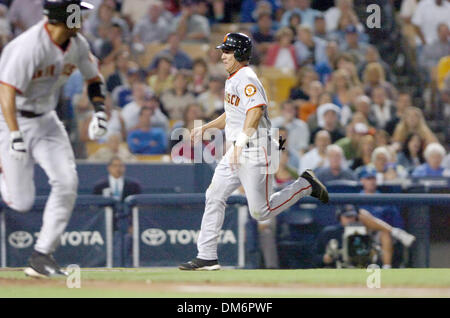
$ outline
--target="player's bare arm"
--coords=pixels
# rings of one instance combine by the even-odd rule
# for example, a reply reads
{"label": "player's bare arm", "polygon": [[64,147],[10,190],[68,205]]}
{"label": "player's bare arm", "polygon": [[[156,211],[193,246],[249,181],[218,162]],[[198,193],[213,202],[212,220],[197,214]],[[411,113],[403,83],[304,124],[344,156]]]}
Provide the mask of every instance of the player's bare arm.
{"label": "player's bare arm", "polygon": [[216,128],[214,129],[219,129],[221,130],[225,128],[226,120],[226,114],[225,112],[217,118],[199,127],[193,128],[190,135],[191,139],[191,142],[196,142],[200,141],[202,137],[204,132],[209,129]]}
{"label": "player's bare arm", "polygon": [[256,107],[251,109],[247,113],[242,132],[239,134],[235,144],[233,154],[230,158],[230,164],[233,169],[239,164],[239,159],[241,155],[243,147],[246,145],[249,139],[256,131],[258,127],[261,118],[263,114],[263,107]]}
{"label": "player's bare arm", "polygon": [[0,83],[0,101],[1,109],[8,127],[11,132],[15,131],[19,131],[19,128],[16,113],[16,102],[15,104],[16,91],[14,87]]}
{"label": "player's bare arm", "polygon": [[16,113],[16,104],[15,100],[16,94],[16,90],[14,87],[0,83],[0,103],[2,112],[10,132],[10,146],[9,150],[11,157],[17,160],[24,160],[26,157],[26,150],[24,141],[23,136],[19,128]]}

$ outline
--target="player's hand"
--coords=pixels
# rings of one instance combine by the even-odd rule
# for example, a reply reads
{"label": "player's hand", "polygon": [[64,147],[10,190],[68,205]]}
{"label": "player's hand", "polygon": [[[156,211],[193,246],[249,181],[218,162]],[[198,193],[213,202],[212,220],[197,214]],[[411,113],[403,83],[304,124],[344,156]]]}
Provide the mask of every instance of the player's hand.
{"label": "player's hand", "polygon": [[203,131],[202,127],[196,127],[191,130],[190,135],[191,143],[194,144],[199,143],[197,142],[202,142],[203,136]]}
{"label": "player's hand", "polygon": [[97,111],[94,115],[89,125],[88,131],[89,137],[92,140],[96,140],[105,135],[107,131],[107,118],[106,113],[102,111]]}
{"label": "player's hand", "polygon": [[17,160],[21,161],[26,159],[27,157],[27,153],[23,137],[21,132],[19,131],[12,131],[10,134],[10,147],[9,152],[11,157]]}
{"label": "player's hand", "polygon": [[229,164],[230,162],[230,166],[233,171],[238,169],[240,164],[240,159],[242,152],[242,147],[236,146],[234,146],[233,151],[230,157]]}

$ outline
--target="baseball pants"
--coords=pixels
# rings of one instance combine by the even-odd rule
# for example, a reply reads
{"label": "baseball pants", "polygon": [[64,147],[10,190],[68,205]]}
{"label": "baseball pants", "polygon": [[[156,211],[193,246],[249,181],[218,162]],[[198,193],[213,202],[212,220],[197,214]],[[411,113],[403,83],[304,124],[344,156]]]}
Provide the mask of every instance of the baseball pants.
{"label": "baseball pants", "polygon": [[19,161],[11,158],[9,154],[10,141],[9,130],[4,119],[0,116],[0,158],[3,170],[0,181],[2,199],[13,209],[20,212],[25,212],[31,209],[35,200],[34,171],[34,163],[39,164],[48,176],[51,187],[51,191],[45,206],[42,225],[39,237],[35,245],[35,250],[44,254],[53,253],[60,243],[60,236],[64,231],[69,221],[77,194],[78,180],[74,155],[67,133],[62,123],[58,118],[54,110],[39,117],[29,118],[18,117],[19,126],[23,134],[28,156],[27,160]]}
{"label": "baseball pants", "polygon": [[[229,160],[234,148],[230,147],[216,168],[211,183],[206,192],[205,210],[203,215],[200,232],[197,243],[198,253],[197,257],[206,260],[217,260],[217,247],[219,235],[223,224],[227,198],[242,184],[247,198],[250,215],[258,221],[266,220],[275,216],[289,208],[301,198],[310,195],[312,190],[310,183],[301,177],[277,193],[273,193],[273,175],[268,168],[271,164],[271,157],[266,148],[261,147],[244,148],[242,154],[243,162],[238,169],[232,171]],[[279,156],[278,150],[275,155]]]}

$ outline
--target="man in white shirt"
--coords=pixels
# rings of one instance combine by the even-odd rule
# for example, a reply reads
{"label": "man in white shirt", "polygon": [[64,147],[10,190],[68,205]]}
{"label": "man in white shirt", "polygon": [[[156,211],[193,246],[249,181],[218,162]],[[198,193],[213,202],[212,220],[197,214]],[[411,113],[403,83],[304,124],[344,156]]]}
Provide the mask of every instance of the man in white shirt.
{"label": "man in white shirt", "polygon": [[433,43],[438,37],[437,28],[440,23],[446,23],[450,26],[450,3],[445,0],[423,0],[419,2],[412,18],[412,22],[415,28],[416,33],[420,40],[422,45]]}

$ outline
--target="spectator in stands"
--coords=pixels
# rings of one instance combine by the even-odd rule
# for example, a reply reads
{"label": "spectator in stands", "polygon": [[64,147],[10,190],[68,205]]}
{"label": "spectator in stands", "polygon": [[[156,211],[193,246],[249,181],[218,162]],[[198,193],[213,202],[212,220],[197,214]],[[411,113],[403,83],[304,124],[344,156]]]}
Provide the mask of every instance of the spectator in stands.
{"label": "spectator in stands", "polygon": [[305,122],[301,120],[296,117],[297,111],[295,104],[289,100],[282,103],[281,108],[281,116],[272,119],[272,125],[274,128],[285,127],[288,131],[288,138],[290,141],[289,146],[291,150],[301,155],[307,148],[309,144],[310,136],[309,128]]}
{"label": "spectator in stands", "polygon": [[371,100],[368,96],[364,95],[360,95],[355,99],[354,106],[355,112],[357,112],[363,114],[370,126],[375,126],[376,122],[373,114],[371,110],[372,101]]}
{"label": "spectator in stands", "polygon": [[[327,29],[330,34],[330,38],[340,43],[345,42],[345,31],[347,27],[352,25],[356,27],[360,38],[366,38],[366,35],[364,33],[364,26],[360,23],[358,17],[352,7],[339,15],[337,22],[337,27],[333,29]],[[327,28],[329,26],[328,19],[327,21]]]}
{"label": "spectator in stands", "polygon": [[318,64],[323,63],[327,61],[326,48],[326,41],[316,37],[314,37],[313,32],[311,27],[307,25],[300,25],[297,29],[297,36],[295,44],[295,48],[297,55],[297,59],[300,66],[309,65],[314,66]]}
{"label": "spectator in stands", "polygon": [[426,162],[415,168],[411,174],[412,177],[450,177],[450,170],[446,170],[442,165],[442,161],[446,155],[446,152],[444,147],[438,143],[431,143],[426,146],[424,153],[424,157]]}
{"label": "spectator in stands", "polygon": [[157,65],[155,74],[149,76],[148,81],[148,85],[157,96],[159,96],[166,91],[173,88],[173,64],[172,66],[173,61],[172,57],[168,55],[164,55],[159,57]]}
{"label": "spectator in stands", "polygon": [[361,137],[360,143],[359,143],[356,157],[351,163],[350,168],[353,172],[354,171],[360,167],[361,167],[365,166],[371,163],[372,155],[373,151],[375,148],[375,140],[374,136],[368,134]]}
{"label": "spectator in stands", "polygon": [[192,59],[189,54],[184,51],[180,48],[180,38],[178,34],[173,32],[168,35],[167,42],[167,47],[156,54],[151,63],[148,70],[154,70],[157,66],[160,58],[164,56],[170,56],[173,61],[173,66],[177,69],[192,69]]}
{"label": "spectator in stands", "polygon": [[327,166],[318,168],[314,171],[317,177],[324,183],[339,180],[356,180],[355,173],[346,167],[346,163],[342,149],[338,146],[334,144],[328,146],[326,151],[328,164]]}
{"label": "spectator in stands", "polygon": [[136,43],[148,44],[149,43],[163,43],[167,40],[168,34],[170,27],[170,21],[167,21],[165,17],[162,14],[164,10],[162,1],[157,0],[153,0],[149,6],[147,10],[147,14],[145,15],[134,25],[132,34],[133,36],[133,41]]}
{"label": "spectator in stands", "polygon": [[286,151],[282,151],[280,155],[280,160],[279,164],[278,169],[274,175],[274,187],[279,188],[285,187],[286,186],[295,181],[299,176],[297,172],[297,167],[293,167],[289,165],[289,153]]}
{"label": "spectator in stands", "polygon": [[369,44],[368,44],[365,51],[364,58],[357,67],[358,67],[358,76],[361,77],[363,76],[363,72],[367,65],[367,64],[372,63],[379,63],[383,68],[386,78],[386,80],[391,82],[394,80],[394,76],[390,66],[381,58],[378,50],[376,46]]}
{"label": "spectator in stands", "polygon": [[276,0],[269,0],[265,1],[261,0],[244,0],[241,5],[240,12],[240,22],[245,23],[252,23],[256,22],[259,12],[263,11],[276,12],[281,9],[280,1]]}
{"label": "spectator in stands", "polygon": [[305,153],[301,158],[300,164],[299,173],[301,173],[307,169],[311,169],[312,170],[323,167],[327,165],[327,148],[331,143],[331,138],[329,133],[325,130],[320,130],[315,136],[314,144],[314,148]]}
{"label": "spectator in stands", "polygon": [[103,146],[95,152],[89,156],[87,160],[91,162],[108,162],[115,157],[119,158],[124,162],[134,162],[138,159],[132,154],[130,152],[126,143],[124,144],[121,142],[124,140],[120,134],[111,134],[108,138],[104,146]]}
{"label": "spectator in stands", "polygon": [[334,143],[338,140],[344,137],[344,133],[341,126],[339,122],[340,110],[338,106],[331,103],[325,103],[327,104],[322,104],[318,107],[317,112],[317,128],[311,132],[310,143],[314,143],[315,135],[318,131],[325,129],[330,133],[331,138],[331,142]]}
{"label": "spectator in stands", "polygon": [[349,76],[349,77],[352,87],[361,85],[361,81],[360,81],[355,62],[355,59],[351,54],[347,53],[340,53],[337,57],[335,64],[335,69],[338,70],[343,70],[347,72]]}
{"label": "spectator in stands", "polygon": [[304,100],[308,100],[309,96],[307,94],[308,89],[309,91],[309,86],[312,81],[318,80],[318,75],[312,67],[306,66],[300,69],[298,73],[297,80],[295,86],[291,88],[290,93],[289,99],[293,100],[297,100],[299,99]]}
{"label": "spectator in stands", "polygon": [[352,85],[350,76],[348,72],[344,69],[338,69],[332,73],[331,80],[327,84],[327,91],[332,94],[333,104],[337,105],[340,109],[340,121],[341,125],[345,126],[348,122],[351,116],[352,112],[349,106],[351,101],[350,90]]}
{"label": "spectator in stands", "polygon": [[382,184],[388,181],[399,181],[403,180],[407,178],[408,174],[407,170],[396,162],[396,154],[392,152],[385,146],[381,146],[374,149],[372,155],[372,159],[370,164],[362,167],[355,172],[359,173],[365,170],[370,169],[374,169],[376,172],[377,184]]}
{"label": "spectator in stands", "polygon": [[392,147],[391,139],[392,139],[388,132],[384,130],[380,129],[376,131],[374,135],[376,148],[377,147],[384,146],[388,146]]}
{"label": "spectator in stands", "polygon": [[153,110],[147,107],[142,107],[139,113],[139,121],[137,126],[135,130],[130,131],[128,135],[127,142],[132,153],[137,154],[165,154],[167,147],[167,136],[165,131],[161,128],[153,128],[151,125],[151,118],[153,114]]}
{"label": "spectator in stands", "polygon": [[292,3],[287,10],[282,16],[280,24],[284,27],[289,26],[289,22],[292,15],[296,14],[300,15],[302,24],[305,24],[312,28],[314,27],[314,20],[316,16],[320,14],[320,12],[314,9],[311,9],[311,0],[298,0],[296,1],[292,1],[296,4],[292,5]]}
{"label": "spectator in stands", "polygon": [[206,118],[210,118],[215,112],[222,111],[223,113],[224,101],[224,87],[223,83],[225,82],[226,77],[218,76],[210,76],[209,84],[208,85],[208,89],[197,97],[197,101],[201,104]]}
{"label": "spectator in stands", "polygon": [[321,82],[325,84],[329,80],[330,74],[334,71],[337,60],[340,55],[339,47],[336,41],[331,41],[327,42],[325,50],[326,54],[326,61],[316,64],[315,69],[319,76]]}
{"label": "spectator in stands", "polygon": [[275,30],[273,26],[272,16],[271,12],[263,11],[258,14],[256,26],[253,28],[252,33],[253,38],[258,45],[260,50],[261,54],[266,54],[267,50],[270,45],[275,39]]}
{"label": "spectator in stands", "polygon": [[115,23],[110,25],[106,41],[104,41],[99,49],[99,58],[105,66],[106,64],[113,63],[117,55],[124,51],[129,50],[129,46],[124,42],[123,30],[121,28],[119,24]]}
{"label": "spectator in stands", "polygon": [[388,122],[392,120],[395,116],[395,108],[392,101],[388,98],[384,87],[380,86],[372,88],[372,104],[371,108],[372,114],[376,124],[376,129],[385,129]]}
{"label": "spectator in stands", "polygon": [[425,1],[420,1],[415,10],[412,18],[412,22],[414,26],[417,35],[420,39],[422,45],[430,44],[434,42],[438,37],[437,30],[439,24],[444,23],[448,25],[449,21],[450,11],[450,2],[443,0],[423,0]]}
{"label": "spectator in stands", "polygon": [[314,37],[327,41],[330,40],[329,35],[327,31],[325,16],[323,14],[319,14],[315,17],[314,22],[314,28],[313,26],[314,33]]}
{"label": "spectator in stands", "polygon": [[355,25],[350,25],[345,28],[344,32],[345,36],[345,41],[341,45],[340,50],[352,55],[355,59],[356,65],[360,64],[365,60],[365,56],[367,48],[367,44],[361,41],[360,42],[358,31]]}
{"label": "spectator in stands", "polygon": [[346,137],[340,139],[335,143],[342,148],[344,152],[346,160],[353,160],[357,158],[359,145],[361,138],[369,133],[369,128],[366,123],[358,122],[354,121],[354,117],[351,123],[347,126]]}
{"label": "spectator in stands", "polygon": [[437,24],[437,38],[432,42],[425,45],[419,57],[419,65],[431,76],[432,69],[438,65],[440,59],[450,54],[450,31],[448,21]]}
{"label": "spectator in stands", "polygon": [[403,116],[400,121],[397,125],[394,131],[393,138],[393,142],[398,143],[397,148],[398,150],[400,147],[411,133],[415,133],[419,134],[424,141],[426,146],[427,145],[434,142],[438,142],[438,139],[428,126],[423,115],[422,110],[416,107],[408,107],[405,111]]}
{"label": "spectator in stands", "polygon": [[139,68],[137,64],[131,61],[129,51],[123,51],[116,55],[114,62],[115,64],[115,69],[113,73],[107,77],[106,83],[106,87],[108,92],[112,93],[115,88],[119,86],[124,85],[130,87],[130,84],[128,80],[128,72],[131,68],[135,69]]}
{"label": "spectator in stands", "polygon": [[13,29],[14,35],[17,36],[42,19],[43,1],[39,0],[13,0],[9,8],[8,15],[8,19],[10,22]]}
{"label": "spectator in stands", "polygon": [[377,62],[373,62],[368,64],[364,70],[363,75],[363,81],[365,93],[366,95],[371,96],[372,90],[376,87],[381,86],[385,88],[387,97],[391,100],[395,100],[397,96],[397,91],[393,85],[386,81],[385,74],[384,70],[381,64]]}
{"label": "spectator in stands", "polygon": [[145,16],[148,11],[149,6],[152,4],[152,1],[146,0],[126,0],[122,2],[121,11],[121,15],[126,19],[129,24],[134,26],[139,21]]}
{"label": "spectator in stands", "polygon": [[387,122],[385,129],[391,135],[393,135],[395,128],[400,121],[404,114],[407,108],[412,106],[412,102],[410,94],[406,92],[400,92],[397,97],[397,99],[395,102],[395,113],[391,120]]}
{"label": "spectator in stands", "polygon": [[[103,1],[95,12],[89,16],[87,20],[83,24],[83,28],[89,39],[93,40],[91,39],[98,37],[98,29],[100,25],[111,26],[113,25],[120,29],[120,35],[124,37],[124,38],[128,38],[130,32],[129,27],[126,21],[119,17],[116,13],[116,6],[114,1]],[[114,32],[119,33],[118,30]]]}
{"label": "spectator in stands", "polygon": [[177,32],[183,42],[200,43],[207,43],[209,39],[210,33],[210,28],[208,19],[204,16],[200,15],[197,11],[197,7],[193,0],[181,0],[181,14],[175,18],[173,31]]}
{"label": "spectator in stands", "polygon": [[154,96],[149,88],[143,83],[136,83],[133,87],[133,101],[129,103],[122,109],[121,113],[124,120],[127,132],[133,129],[137,126],[139,119],[139,115],[141,108],[146,107],[150,108],[154,110],[153,115],[151,118],[152,122],[151,123],[153,127],[160,127],[167,131],[168,127],[168,121],[167,116],[163,114],[159,100]]}
{"label": "spectator in stands", "polygon": [[193,61],[192,80],[189,85],[190,91],[196,96],[197,96],[207,90],[208,86],[209,80],[208,66],[204,58],[198,58]]}
{"label": "spectator in stands", "polygon": [[292,43],[294,35],[291,29],[287,27],[284,27],[277,31],[276,36],[275,34],[276,41],[268,47],[264,63],[265,65],[281,69],[286,69],[291,71],[295,71],[298,66],[295,47]]}
{"label": "spectator in stands", "polygon": [[327,10],[324,15],[325,17],[327,32],[332,32],[337,30],[339,21],[342,15],[349,15],[353,16],[355,14],[353,10],[353,4],[352,0],[335,0],[335,5]]}
{"label": "spectator in stands", "polygon": [[298,109],[297,117],[305,122],[307,122],[310,115],[315,114],[318,106],[319,106],[319,101],[320,97],[324,90],[322,83],[319,81],[312,81],[309,86],[307,93],[309,98],[307,101],[297,101]]}
{"label": "spectator in stands", "polygon": [[129,62],[129,67],[126,74],[126,81],[121,85],[115,87],[112,92],[112,97],[114,102],[118,107],[123,108],[127,104],[133,101],[134,95],[134,86],[141,83],[143,76],[141,76],[141,70],[139,69],[137,64],[133,62]]}
{"label": "spectator in stands", "polygon": [[423,156],[424,146],[424,142],[420,135],[415,133],[411,133],[407,138],[403,144],[401,150],[398,155],[398,163],[401,165],[410,173],[417,167],[426,162]]}
{"label": "spectator in stands", "polygon": [[162,94],[161,99],[162,104],[163,102],[164,109],[171,121],[172,120],[181,120],[185,109],[187,105],[196,101],[195,96],[188,90],[188,86],[190,78],[190,74],[185,70],[181,70],[174,74],[173,88],[166,91]]}

